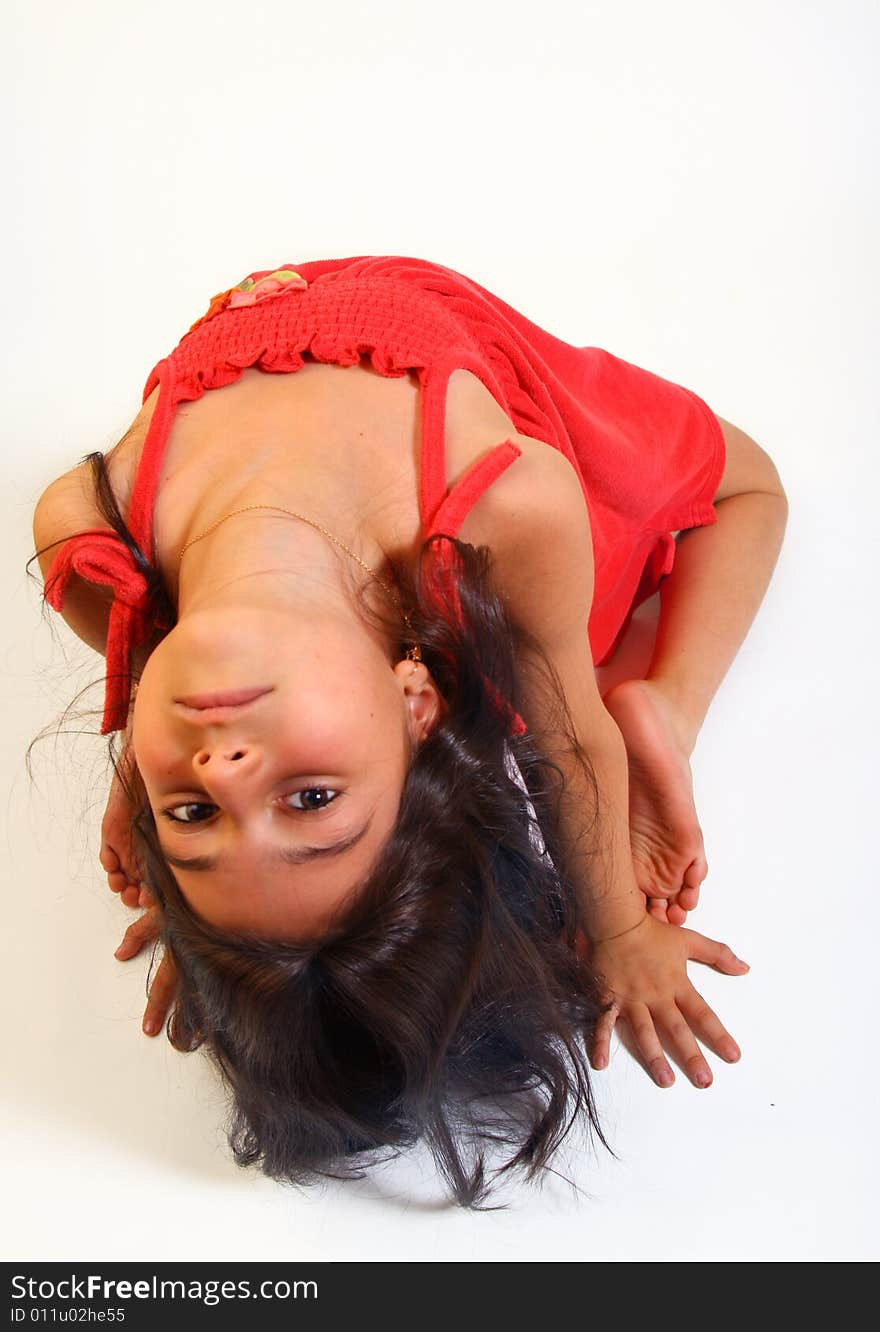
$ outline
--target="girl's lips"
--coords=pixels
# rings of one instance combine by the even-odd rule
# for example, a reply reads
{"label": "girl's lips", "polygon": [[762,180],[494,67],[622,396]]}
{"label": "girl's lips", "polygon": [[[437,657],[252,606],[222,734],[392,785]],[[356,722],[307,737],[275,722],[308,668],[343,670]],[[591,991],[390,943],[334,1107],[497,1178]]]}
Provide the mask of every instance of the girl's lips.
{"label": "girl's lips", "polygon": [[272,691],[272,686],[263,687],[247,688],[192,695],[176,698],[175,702],[183,706],[196,710],[202,710],[237,707],[242,706]]}

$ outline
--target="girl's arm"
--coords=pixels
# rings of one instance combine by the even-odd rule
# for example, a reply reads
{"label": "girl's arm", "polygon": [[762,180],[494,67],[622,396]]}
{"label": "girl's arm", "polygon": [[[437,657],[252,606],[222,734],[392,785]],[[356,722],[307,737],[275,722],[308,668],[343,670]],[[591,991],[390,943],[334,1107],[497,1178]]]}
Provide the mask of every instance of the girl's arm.
{"label": "girl's arm", "polygon": [[[601,826],[599,838],[585,827],[595,804],[595,792],[553,714],[553,701],[547,698],[539,664],[523,658],[518,662],[523,695],[519,709],[542,749],[558,763],[566,777],[562,827],[580,889],[579,904],[582,927],[589,938],[601,938],[627,930],[645,916],[646,900],[635,882],[629,839],[627,754],[622,736],[598,692],[587,631],[594,584],[593,553],[589,516],[577,475],[562,454],[550,450],[541,463],[540,483],[526,467],[509,469],[507,486],[495,488],[504,510],[491,514],[495,582],[512,619],[537,641],[558,675],[578,741],[590,759],[598,785]],[[597,840],[601,840],[601,873],[596,861]]]}
{"label": "girl's arm", "polygon": [[780,553],[788,518],[788,501],[778,472],[770,456],[747,433],[718,417],[726,447],[726,467],[715,496],[716,524],[689,529],[679,535],[673,571],[660,583],[661,608],[652,659],[646,678],[661,690],[674,709],[687,750],[692,751],[710,703],[743,642],[764,597]]}
{"label": "girl's arm", "polygon": [[518,488],[502,490],[508,510],[504,524],[495,513],[495,566],[497,583],[513,619],[537,640],[556,671],[566,699],[576,738],[592,763],[598,789],[598,816],[595,823],[596,795],[563,730],[557,727],[537,663],[521,661],[521,712],[542,749],[557,762],[566,779],[560,823],[578,898],[582,929],[592,946],[592,959],[613,997],[614,1006],[597,1031],[592,1052],[595,1067],[606,1064],[611,1031],[618,1015],[627,1019],[649,1071],[659,1085],[667,1086],[674,1080],[661,1043],[661,1034],[695,1085],[708,1086],[712,1076],[696,1038],[729,1062],[740,1057],[736,1044],[688,980],[686,962],[695,959],[731,975],[748,970],[725,945],[650,917],[635,878],[629,838],[627,753],[623,738],[599,696],[586,628],[592,603],[594,575],[589,516],[577,476],[562,455],[553,455],[542,469],[540,486],[523,470]]}

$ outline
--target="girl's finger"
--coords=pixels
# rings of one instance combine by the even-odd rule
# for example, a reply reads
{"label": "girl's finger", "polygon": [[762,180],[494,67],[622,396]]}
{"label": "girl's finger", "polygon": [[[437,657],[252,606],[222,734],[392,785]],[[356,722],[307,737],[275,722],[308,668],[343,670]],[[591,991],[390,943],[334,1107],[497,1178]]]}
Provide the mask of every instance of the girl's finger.
{"label": "girl's finger", "polygon": [[120,870],[120,860],[116,851],[108,843],[103,842],[100,848],[99,855],[99,861],[103,869],[109,874]]}
{"label": "girl's finger", "polygon": [[599,1070],[606,1068],[609,1061],[611,1035],[620,1011],[615,1003],[611,1008],[601,1015],[596,1027],[592,1044],[591,1064],[594,1069]]}
{"label": "girl's finger", "polygon": [[159,912],[152,910],[148,910],[128,927],[119,946],[115,951],[115,956],[120,960],[128,960],[139,953],[144,944],[156,938],[160,931]]}
{"label": "girl's finger", "polygon": [[109,889],[118,894],[126,906],[137,906],[140,885],[132,879],[124,867],[112,870],[106,870]]}
{"label": "girl's finger", "polygon": [[703,1044],[721,1058],[730,1063],[737,1062],[741,1056],[741,1052],[737,1044],[710,1007],[692,985],[688,983],[687,987],[676,997],[678,1006],[692,1030]]}
{"label": "girl's finger", "polygon": [[688,945],[688,958],[703,963],[724,974],[733,975],[740,975],[749,970],[749,965],[738,958],[727,945],[708,938],[692,930],[684,930]]}
{"label": "girl's finger", "polygon": [[710,1087],[712,1080],[712,1074],[708,1064],[698,1045],[693,1033],[685,1017],[675,1004],[669,1004],[658,1008],[653,1015],[665,1033],[675,1052],[678,1062],[693,1085],[702,1088]]}
{"label": "girl's finger", "polygon": [[675,1080],[674,1073],[666,1058],[656,1032],[651,1013],[646,1005],[631,1005],[626,1009],[625,1016],[629,1024],[638,1048],[647,1066],[649,1073],[657,1085],[665,1088],[671,1086]]}
{"label": "girl's finger", "polygon": [[649,898],[647,901],[647,910],[649,914],[662,921],[666,922],[668,909],[666,899],[662,898]]}
{"label": "girl's finger", "polygon": [[177,988],[177,973],[170,955],[166,952],[163,956],[149,991],[149,996],[143,1019],[142,1028],[145,1034],[154,1035],[161,1029],[171,1008]]}
{"label": "girl's finger", "polygon": [[108,885],[112,892],[121,893],[128,885],[128,879],[122,870],[115,871],[107,871]]}

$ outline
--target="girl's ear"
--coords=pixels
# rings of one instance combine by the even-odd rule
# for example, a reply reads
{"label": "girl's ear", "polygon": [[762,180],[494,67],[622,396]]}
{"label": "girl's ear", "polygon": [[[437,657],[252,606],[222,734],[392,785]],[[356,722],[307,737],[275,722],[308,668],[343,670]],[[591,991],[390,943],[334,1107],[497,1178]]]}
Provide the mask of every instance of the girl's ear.
{"label": "girl's ear", "polygon": [[441,721],[446,707],[445,702],[424,663],[415,663],[409,659],[403,659],[396,664],[394,672],[402,686],[411,738],[416,745],[428,736]]}

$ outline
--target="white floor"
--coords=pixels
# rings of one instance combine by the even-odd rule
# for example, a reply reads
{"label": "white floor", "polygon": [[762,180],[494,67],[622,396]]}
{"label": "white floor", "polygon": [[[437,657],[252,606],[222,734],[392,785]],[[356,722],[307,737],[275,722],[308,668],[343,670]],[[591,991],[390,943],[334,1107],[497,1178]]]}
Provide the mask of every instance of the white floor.
{"label": "white floor", "polygon": [[[4,1092],[2,1257],[12,1259],[805,1260],[877,1258],[877,1104],[876,635],[877,257],[876,97],[869,52],[876,47],[877,11],[858,0],[827,10],[799,4],[596,3],[576,17],[555,0],[513,25],[509,6],[446,6],[441,30],[402,4],[385,6],[388,41],[366,53],[367,12],[345,0],[328,26],[302,5],[296,42],[277,41],[291,7],[270,3],[257,30],[230,3],[152,4],[147,14],[89,0],[69,12],[19,9],[16,19],[14,207],[4,218],[6,337],[2,652]],[[693,927],[728,942],[753,965],[745,980],[699,972],[703,990],[745,1050],[739,1067],[718,1066],[712,1090],[656,1090],[621,1048],[597,1083],[616,1158],[575,1151],[567,1165],[580,1195],[559,1179],[506,1192],[509,1210],[478,1216],[442,1208],[431,1166],[417,1154],[363,1182],[299,1193],[233,1167],[224,1144],[220,1088],[205,1061],[139,1035],[147,963],[113,960],[126,912],[104,887],[95,854],[105,778],[101,743],[86,735],[41,741],[29,779],[23,754],[100,664],[40,619],[38,591],[24,579],[32,506],[43,484],[92,448],[109,446],[133,417],[148,370],[219,291],[255,266],[359,252],[413,254],[458,267],[570,342],[597,344],[691,387],[762,442],[776,459],[792,504],[787,540],[766,601],[711,710],[693,760],[710,870]],[[636,620],[634,639],[650,634],[651,605]]]}

